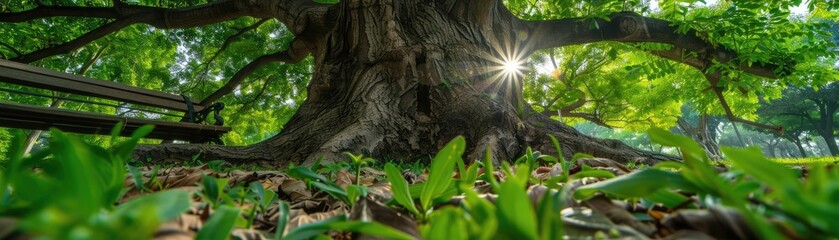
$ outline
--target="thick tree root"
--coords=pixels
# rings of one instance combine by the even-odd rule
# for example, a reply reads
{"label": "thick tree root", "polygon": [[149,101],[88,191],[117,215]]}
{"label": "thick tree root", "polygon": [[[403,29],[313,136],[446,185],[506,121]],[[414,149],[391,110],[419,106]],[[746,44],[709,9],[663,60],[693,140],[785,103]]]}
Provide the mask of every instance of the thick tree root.
{"label": "thick tree root", "polygon": [[556,137],[561,147],[563,155],[566,159],[570,159],[575,153],[584,153],[597,157],[610,159],[624,163],[635,162],[651,165],[659,162],[673,160],[680,160],[679,157],[632,148],[625,144],[617,140],[597,138],[585,135],[575,129],[564,124],[553,120],[543,115],[535,115],[528,119],[529,128],[527,145],[539,150],[544,153],[556,154],[555,148],[547,135],[550,134]]}
{"label": "thick tree root", "polygon": [[156,164],[178,164],[191,163],[195,161],[203,163],[215,160],[222,160],[234,164],[254,164],[267,167],[278,167],[285,166],[287,162],[276,161],[270,149],[265,148],[263,144],[256,144],[251,146],[243,147],[215,145],[195,144],[162,144],[158,145],[139,145],[133,154],[134,158],[143,163]]}
{"label": "thick tree root", "polygon": [[[651,165],[661,161],[678,160],[678,157],[631,148],[617,140],[600,139],[585,135],[568,126],[540,115],[534,115],[525,121],[519,131],[492,128],[474,136],[467,136],[468,147],[465,161],[483,160],[488,147],[492,158],[496,162],[513,160],[522,155],[528,146],[545,154],[555,155],[557,152],[548,135],[554,135],[560,144],[563,156],[569,160],[575,153],[583,153],[624,163],[633,162]],[[263,166],[282,167],[290,163],[299,164],[312,164],[314,160],[322,157],[325,162],[340,161],[345,158],[340,154],[345,151],[353,152],[358,149],[370,149],[369,141],[361,141],[356,139],[368,139],[372,136],[351,137],[344,134],[338,134],[316,148],[309,147],[293,148],[300,145],[290,142],[268,141],[245,147],[210,145],[181,144],[148,145],[140,146],[134,153],[135,158],[156,163],[166,163],[187,162],[197,158],[203,161],[224,160],[233,163],[249,163]],[[409,160],[422,159],[439,149],[424,149],[418,150],[404,149],[394,146],[388,149],[378,146],[372,156],[381,159],[396,159]],[[443,146],[449,139],[440,138],[436,146]],[[364,146],[352,146],[355,142]],[[291,159],[286,156],[296,156]]]}

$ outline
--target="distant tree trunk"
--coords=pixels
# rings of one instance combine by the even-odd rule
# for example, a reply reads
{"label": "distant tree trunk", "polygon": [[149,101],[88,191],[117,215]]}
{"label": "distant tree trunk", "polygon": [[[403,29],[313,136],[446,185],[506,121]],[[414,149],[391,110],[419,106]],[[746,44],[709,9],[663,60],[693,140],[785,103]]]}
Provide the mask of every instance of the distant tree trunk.
{"label": "distant tree trunk", "polygon": [[827,133],[823,134],[822,135],[825,141],[829,151],[832,156],[839,156],[839,146],[837,146],[837,142],[835,137],[834,136],[831,131],[831,133]]}
{"label": "distant tree trunk", "polygon": [[839,147],[837,144],[836,137],[834,133],[835,124],[833,113],[836,112],[837,106],[835,105],[819,105],[820,109],[819,113],[821,115],[820,119],[813,124],[816,128],[816,132],[824,139],[829,151],[832,156],[839,156]]}
{"label": "distant tree trunk", "polygon": [[787,158],[792,158],[796,156],[793,154],[792,153],[791,146],[790,146],[787,144],[783,144],[783,149],[782,147],[783,153],[783,155]]}
{"label": "distant tree trunk", "polygon": [[770,139],[765,142],[767,151],[768,152],[770,157],[775,158],[777,158],[776,151],[776,139]]}
{"label": "distant tree trunk", "polygon": [[731,123],[736,135],[740,145],[738,146],[743,147],[747,146],[746,145],[740,133],[739,128],[737,125],[737,123],[732,121]]}
{"label": "distant tree trunk", "polygon": [[[715,138],[716,124],[711,121],[712,117],[706,114],[700,114],[696,125],[691,124],[688,120],[682,117],[678,118],[678,125],[679,129],[688,135],[702,146],[708,156],[713,159],[718,159],[722,158],[722,154],[719,149],[719,146]],[[714,134],[710,133],[714,130]]]}
{"label": "distant tree trunk", "polygon": [[797,137],[792,141],[797,148],[802,158],[806,158],[807,156],[807,154],[802,144],[802,141],[798,138]]}

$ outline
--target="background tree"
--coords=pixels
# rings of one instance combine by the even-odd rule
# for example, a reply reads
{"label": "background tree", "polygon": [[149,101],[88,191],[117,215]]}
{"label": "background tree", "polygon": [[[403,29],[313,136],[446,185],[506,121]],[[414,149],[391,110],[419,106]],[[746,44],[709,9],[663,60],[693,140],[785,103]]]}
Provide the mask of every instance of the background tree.
{"label": "background tree", "polygon": [[[91,44],[119,37],[127,31],[137,31],[126,38],[141,40],[147,34],[163,36],[160,42],[143,43],[154,46],[137,52],[161,51],[166,54],[125,56],[116,62],[157,61],[163,65],[146,65],[154,75],[119,76],[121,68],[101,67],[109,76],[99,78],[158,85],[153,88],[170,91],[186,84],[190,96],[203,96],[204,102],[250,94],[255,103],[272,100],[261,95],[274,90],[302,98],[302,89],[275,89],[294,79],[273,80],[267,75],[294,72],[261,67],[273,62],[298,63],[311,56],[311,65],[279,64],[287,69],[302,66],[311,70],[304,100],[298,106],[294,100],[262,105],[268,107],[287,105],[298,108],[278,135],[249,146],[174,145],[150,146],[137,150],[140,156],[169,159],[187,159],[200,152],[203,158],[237,161],[285,161],[310,162],[322,155],[332,160],[341,151],[368,152],[375,156],[398,156],[411,159],[427,155],[458,134],[470,139],[468,159],[479,158],[489,146],[495,159],[507,159],[520,155],[526,145],[547,152],[553,151],[546,135],[558,135],[565,155],[582,152],[623,161],[637,160],[658,161],[669,157],[631,148],[618,142],[591,138],[532,110],[523,100],[519,65],[536,51],[595,42],[626,43],[645,52],[700,70],[691,72],[704,77],[687,79],[681,84],[665,86],[685,91],[706,89],[703,99],[713,99],[731,121],[760,125],[737,115],[727,98],[738,93],[760,94],[767,83],[802,83],[798,65],[835,56],[826,53],[829,46],[822,24],[790,21],[789,9],[798,4],[790,1],[751,2],[747,1],[724,2],[709,7],[698,1],[660,1],[655,7],[641,1],[521,1],[379,0],[371,1],[247,0],[163,2],[155,1],[90,1],[11,2],[3,5],[1,34],[12,37],[0,51],[6,58],[25,63],[48,60]],[[814,12],[835,10],[838,4],[815,1],[808,5]],[[236,48],[237,39],[253,39],[253,45]],[[71,34],[50,35],[59,29],[73,29]],[[132,48],[133,40],[118,43]]]}
{"label": "background tree", "polygon": [[791,129],[792,133],[806,131],[813,131],[824,139],[831,154],[835,156],[839,156],[839,149],[836,142],[836,132],[839,127],[839,119],[837,110],[839,107],[839,83],[834,82],[832,83],[818,87],[797,87],[785,89],[783,97],[766,103],[761,109],[762,115],[768,115],[766,121],[784,121]]}
{"label": "background tree", "polygon": [[681,107],[682,116],[677,119],[677,129],[683,134],[689,136],[702,146],[708,156],[714,159],[721,159],[722,155],[717,140],[717,129],[722,120],[717,117],[704,113],[697,112],[696,109],[686,104]]}

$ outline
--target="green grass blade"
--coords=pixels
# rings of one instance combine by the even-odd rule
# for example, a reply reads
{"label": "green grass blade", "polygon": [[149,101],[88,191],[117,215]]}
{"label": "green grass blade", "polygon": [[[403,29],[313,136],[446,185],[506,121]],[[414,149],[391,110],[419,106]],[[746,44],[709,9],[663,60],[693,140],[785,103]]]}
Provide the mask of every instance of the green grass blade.
{"label": "green grass blade", "polygon": [[779,163],[771,161],[765,158],[762,152],[758,148],[741,149],[722,147],[721,151],[731,160],[735,167],[743,170],[750,175],[765,183],[775,189],[779,190],[797,185],[798,181],[793,171]]}
{"label": "green grass blade", "polygon": [[423,210],[427,211],[430,209],[433,199],[443,194],[448,188],[452,180],[451,175],[457,161],[457,158],[460,158],[464,151],[466,146],[465,140],[462,136],[458,136],[447,144],[433,159],[431,163],[429,176],[427,181],[420,196],[420,200]]}
{"label": "green grass blade", "polygon": [[391,184],[392,191],[394,199],[401,205],[416,216],[419,216],[420,214],[414,203],[414,202],[409,190],[407,181],[403,178],[399,170],[396,166],[391,163],[387,163],[385,166],[385,172],[388,180]]}
{"label": "green grass blade", "polygon": [[227,206],[222,206],[213,213],[198,233],[195,239],[200,240],[224,240],[228,239],[236,221],[240,216],[240,211],[238,208]]}
{"label": "green grass blade", "polygon": [[498,198],[496,202],[497,212],[500,227],[499,232],[502,236],[514,239],[537,239],[537,231],[536,216],[533,207],[525,190],[519,183],[512,181],[503,182],[498,193]]}
{"label": "green grass blade", "polygon": [[330,230],[331,229],[330,224],[338,222],[343,222],[347,220],[346,215],[340,215],[321,221],[307,224],[296,228],[290,231],[286,236],[281,239],[286,240],[302,240],[309,239]]}
{"label": "green grass blade", "polygon": [[426,239],[436,239],[459,240],[464,240],[468,239],[466,225],[466,219],[464,219],[464,215],[462,210],[458,208],[446,207],[432,213],[428,226],[423,233],[423,237]]}
{"label": "green grass blade", "polygon": [[280,201],[279,205],[278,220],[275,233],[274,240],[279,240],[284,239],[283,236],[284,236],[286,227],[289,222],[290,218],[290,207],[288,203],[284,201]]}
{"label": "green grass blade", "polygon": [[155,206],[156,216],[159,218],[160,222],[165,222],[169,220],[174,219],[190,208],[190,193],[186,191],[176,190],[168,190],[138,197],[120,205],[116,209],[113,214],[117,216],[129,214],[137,209],[141,209],[141,206]]}
{"label": "green grass blade", "polygon": [[587,199],[593,196],[598,191],[624,198],[641,198],[646,197],[662,189],[669,188],[680,189],[690,191],[695,188],[678,173],[652,168],[637,171],[608,180],[580,187],[574,192],[574,197],[578,199]]}
{"label": "green grass blade", "polygon": [[359,233],[365,235],[384,239],[407,240],[414,240],[414,237],[386,225],[376,222],[347,221],[343,222],[335,222],[329,224],[329,229],[343,231]]}

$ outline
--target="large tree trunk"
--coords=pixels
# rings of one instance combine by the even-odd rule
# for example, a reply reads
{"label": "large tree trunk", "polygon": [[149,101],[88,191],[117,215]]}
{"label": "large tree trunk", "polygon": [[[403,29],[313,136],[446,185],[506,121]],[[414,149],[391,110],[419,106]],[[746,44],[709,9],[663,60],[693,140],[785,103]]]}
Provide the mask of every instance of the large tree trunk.
{"label": "large tree trunk", "polygon": [[[596,139],[582,134],[570,127],[533,112],[521,97],[521,82],[515,74],[503,74],[504,60],[519,61],[533,51],[509,42],[517,42],[509,37],[529,38],[511,26],[506,10],[495,3],[484,6],[476,1],[453,5],[452,9],[443,9],[431,1],[409,0],[380,0],[376,1],[343,1],[325,13],[337,23],[321,36],[298,36],[298,40],[305,41],[315,58],[314,74],[308,89],[308,97],[280,134],[256,145],[245,147],[231,147],[199,145],[184,146],[170,145],[141,147],[134,156],[157,159],[177,159],[199,152],[204,159],[224,159],[232,161],[251,161],[311,163],[320,157],[330,160],[338,159],[343,151],[363,153],[379,158],[409,160],[426,159],[455,136],[464,135],[468,143],[466,160],[481,159],[488,147],[495,161],[517,158],[528,145],[544,153],[556,153],[547,135],[554,135],[559,139],[564,156],[570,157],[575,153],[585,153],[624,162],[633,161],[651,163],[674,158],[666,155],[633,149],[617,141]],[[466,13],[487,11],[478,16]]]}

